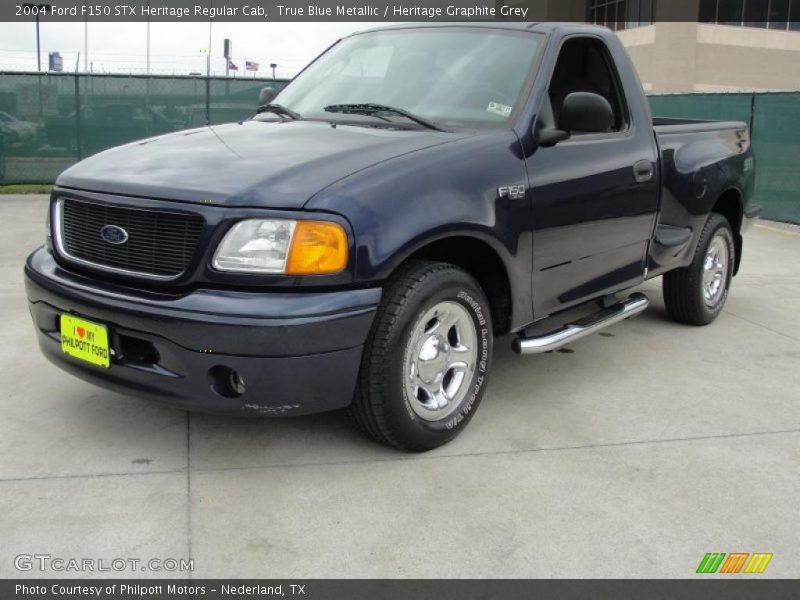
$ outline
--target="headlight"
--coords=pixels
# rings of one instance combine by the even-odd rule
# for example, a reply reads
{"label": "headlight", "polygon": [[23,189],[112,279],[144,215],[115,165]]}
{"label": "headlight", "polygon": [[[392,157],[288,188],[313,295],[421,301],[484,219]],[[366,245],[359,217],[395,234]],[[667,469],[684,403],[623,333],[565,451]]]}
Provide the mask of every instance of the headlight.
{"label": "headlight", "polygon": [[297,275],[338,273],[346,267],[348,255],[347,237],[343,228],[336,223],[325,221],[310,221],[249,219],[239,222],[231,228],[217,248],[212,263],[215,269],[225,271]]}
{"label": "headlight", "polygon": [[240,221],[227,233],[217,249],[213,261],[214,268],[225,271],[238,271],[272,273],[283,273],[289,248],[296,222],[288,220],[253,220]]}

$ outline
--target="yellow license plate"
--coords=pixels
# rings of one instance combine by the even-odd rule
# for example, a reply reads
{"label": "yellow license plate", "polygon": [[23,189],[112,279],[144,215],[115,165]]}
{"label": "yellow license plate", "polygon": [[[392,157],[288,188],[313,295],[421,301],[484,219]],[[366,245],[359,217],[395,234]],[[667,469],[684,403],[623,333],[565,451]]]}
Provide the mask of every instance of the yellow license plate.
{"label": "yellow license plate", "polygon": [[61,348],[64,353],[77,359],[105,368],[110,367],[110,350],[108,340],[108,332],[106,326],[89,321],[67,314],[62,314],[60,319],[61,341]]}

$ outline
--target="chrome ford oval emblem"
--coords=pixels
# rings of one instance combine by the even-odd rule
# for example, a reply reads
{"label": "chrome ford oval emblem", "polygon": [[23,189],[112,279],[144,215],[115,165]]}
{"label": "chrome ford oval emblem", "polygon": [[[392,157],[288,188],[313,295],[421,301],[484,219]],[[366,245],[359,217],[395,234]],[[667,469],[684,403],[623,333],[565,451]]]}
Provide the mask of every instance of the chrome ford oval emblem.
{"label": "chrome ford oval emblem", "polygon": [[105,241],[111,244],[118,245],[125,243],[128,239],[128,234],[126,230],[116,225],[104,225],[100,231],[100,237]]}

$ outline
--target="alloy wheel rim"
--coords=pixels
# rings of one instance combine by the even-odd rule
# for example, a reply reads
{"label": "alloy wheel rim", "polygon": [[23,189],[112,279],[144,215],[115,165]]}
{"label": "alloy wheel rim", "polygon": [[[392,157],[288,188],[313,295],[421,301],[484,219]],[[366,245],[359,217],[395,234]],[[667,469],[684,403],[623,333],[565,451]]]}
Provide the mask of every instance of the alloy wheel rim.
{"label": "alloy wheel rim", "polygon": [[725,291],[727,284],[727,280],[729,260],[729,250],[727,242],[720,233],[713,237],[706,254],[703,265],[702,291],[705,304],[710,308],[717,306]]}
{"label": "alloy wheel rim", "polygon": [[425,421],[435,421],[447,417],[457,409],[468,392],[477,357],[477,331],[471,315],[461,304],[451,301],[442,301],[430,308],[417,320],[405,351],[404,368],[404,380],[406,394],[414,413]]}

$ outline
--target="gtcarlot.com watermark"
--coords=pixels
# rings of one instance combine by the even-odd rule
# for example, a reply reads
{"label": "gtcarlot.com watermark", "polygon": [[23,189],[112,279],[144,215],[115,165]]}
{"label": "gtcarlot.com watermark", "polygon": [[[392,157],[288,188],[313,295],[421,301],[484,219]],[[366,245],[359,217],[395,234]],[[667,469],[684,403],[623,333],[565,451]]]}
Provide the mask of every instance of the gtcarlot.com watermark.
{"label": "gtcarlot.com watermark", "polygon": [[14,566],[19,571],[30,571],[60,573],[68,572],[81,573],[106,572],[124,573],[143,572],[194,572],[194,559],[174,558],[152,558],[148,559],[132,558],[82,558],[53,556],[49,554],[20,554],[15,557]]}

